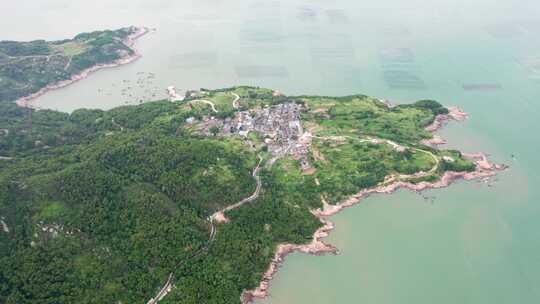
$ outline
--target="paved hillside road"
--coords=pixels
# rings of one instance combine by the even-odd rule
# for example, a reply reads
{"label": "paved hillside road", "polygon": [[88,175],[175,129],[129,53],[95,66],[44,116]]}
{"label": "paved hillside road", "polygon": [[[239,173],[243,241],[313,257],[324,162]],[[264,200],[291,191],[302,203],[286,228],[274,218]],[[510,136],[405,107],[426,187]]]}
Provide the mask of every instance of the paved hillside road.
{"label": "paved hillside road", "polygon": [[258,174],[260,170],[260,166],[263,159],[259,154],[259,161],[252,174],[256,182],[256,188],[253,194],[246,198],[242,199],[242,200],[219,211],[215,213],[211,216],[212,219],[216,217],[218,213],[223,213],[240,207],[246,203],[252,202],[258,198],[260,191],[262,187],[262,183],[260,178]]}
{"label": "paved hillside road", "polygon": [[[196,257],[207,251],[208,251],[210,245],[215,239],[217,233],[217,229],[216,225],[214,221],[216,214],[235,209],[241,206],[246,203],[253,201],[258,198],[260,191],[262,187],[262,183],[260,178],[258,174],[260,170],[260,166],[262,162],[263,158],[259,155],[259,161],[252,173],[252,175],[256,181],[256,188],[255,192],[248,197],[215,213],[211,216],[208,219],[211,225],[210,230],[210,235],[208,240],[202,248],[195,252],[190,256],[180,262],[176,265],[175,269],[177,269],[184,265],[191,260]],[[167,280],[163,286],[156,295],[156,296],[149,300],[146,304],[157,304],[161,300],[172,290],[174,277],[174,272],[171,272]]]}
{"label": "paved hillside road", "polygon": [[[191,260],[200,255],[204,252],[208,251],[210,245],[215,239],[216,234],[217,230],[216,226],[211,217],[209,219],[211,226],[210,234],[209,239],[202,248],[192,254],[192,255],[181,261],[176,265],[175,269],[177,269],[184,265]],[[172,290],[174,277],[174,272],[171,272],[167,280],[164,285],[155,296],[146,303],[148,304],[156,304],[160,301]]]}
{"label": "paved hillside road", "polygon": [[147,304],[153,304],[157,303],[161,300],[171,291],[172,287],[173,272],[172,274],[171,272],[165,284],[156,295],[156,296],[147,302]]}

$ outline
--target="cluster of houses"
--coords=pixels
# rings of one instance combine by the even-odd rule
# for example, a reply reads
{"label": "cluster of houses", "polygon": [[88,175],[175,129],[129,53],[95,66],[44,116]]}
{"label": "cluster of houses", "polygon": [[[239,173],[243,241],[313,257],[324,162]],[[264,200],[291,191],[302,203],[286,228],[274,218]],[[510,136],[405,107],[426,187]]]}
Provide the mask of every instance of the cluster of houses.
{"label": "cluster of houses", "polygon": [[203,118],[203,128],[200,132],[206,135],[213,135],[219,130],[219,134],[223,136],[237,135],[246,138],[250,132],[254,132],[264,139],[270,153],[277,158],[281,158],[291,154],[294,159],[300,160],[301,168],[306,171],[312,169],[308,159],[308,155],[311,142],[311,137],[309,133],[304,132],[301,119],[301,115],[302,105],[294,102],[289,102],[271,106],[258,107],[252,110],[246,111],[239,111],[235,113],[234,117],[219,119],[212,117]]}

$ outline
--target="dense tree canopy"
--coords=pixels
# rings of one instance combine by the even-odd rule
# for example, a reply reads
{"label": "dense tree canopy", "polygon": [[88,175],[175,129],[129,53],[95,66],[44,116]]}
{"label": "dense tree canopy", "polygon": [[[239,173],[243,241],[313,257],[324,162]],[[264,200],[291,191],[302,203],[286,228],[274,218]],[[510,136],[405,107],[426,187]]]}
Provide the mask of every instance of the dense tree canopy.
{"label": "dense tree canopy", "polygon": [[[146,303],[163,285],[170,273],[174,273],[174,288],[161,303],[238,303],[241,291],[256,287],[273,256],[277,243],[307,243],[322,223],[310,211],[321,206],[321,197],[335,203],[358,191],[382,183],[387,176],[434,170],[425,179],[436,180],[445,170],[472,171],[475,165],[463,159],[458,151],[440,151],[419,145],[417,140],[430,136],[422,129],[439,113],[444,113],[439,104],[429,101],[391,109],[363,95],[340,98],[303,96],[299,97],[276,96],[268,89],[238,87],[205,92],[219,109],[231,110],[231,92],[242,97],[241,107],[251,109],[283,102],[296,102],[305,105],[303,116],[306,129],[316,135],[309,156],[314,172],[303,172],[298,159],[286,157],[268,165],[264,162],[261,173],[262,191],[255,201],[226,213],[230,222],[217,225],[216,239],[210,240],[212,228],[208,216],[251,195],[256,190],[256,182],[252,175],[261,155],[267,161],[270,153],[260,137],[221,136],[215,128],[210,136],[203,136],[198,130],[210,113],[208,107],[161,101],[117,108],[109,111],[80,109],[70,114],[46,110],[37,112],[0,102],[0,221],[0,303]],[[398,149],[382,140],[393,139],[407,147]],[[366,135],[380,137],[380,143],[365,142]],[[195,124],[187,123],[186,118],[194,118]],[[453,161],[441,161],[443,155]]]}

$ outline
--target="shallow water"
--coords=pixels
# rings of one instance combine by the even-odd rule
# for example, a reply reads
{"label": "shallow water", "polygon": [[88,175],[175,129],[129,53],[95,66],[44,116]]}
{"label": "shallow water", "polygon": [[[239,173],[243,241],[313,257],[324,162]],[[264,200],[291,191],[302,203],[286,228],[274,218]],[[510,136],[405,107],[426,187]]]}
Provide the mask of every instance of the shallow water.
{"label": "shallow water", "polygon": [[[375,195],[333,217],[337,228],[327,240],[341,249],[341,255],[317,257],[298,254],[290,255],[272,283],[270,298],[257,303],[274,304],[299,303],[487,303],[540,303],[540,220],[539,159],[536,152],[540,150],[538,114],[540,107],[540,4],[534,1],[391,1],[343,0],[331,1],[181,1],[80,1],[20,0],[0,2],[0,39],[28,40],[37,38],[58,39],[72,36],[79,32],[132,25],[155,27],[158,31],[143,37],[137,45],[144,56],[130,65],[98,72],[87,79],[64,89],[48,93],[36,101],[39,106],[67,111],[80,107],[109,108],[124,104],[134,104],[150,96],[163,97],[168,84],[183,89],[251,84],[275,88],[290,94],[335,94],[364,93],[400,102],[431,97],[447,105],[458,105],[470,114],[470,119],[462,124],[452,123],[440,132],[456,148],[467,151],[484,151],[491,153],[493,160],[510,164],[512,169],[501,174],[490,185],[474,182],[459,182],[446,189],[427,191],[428,200],[406,190],[390,195]],[[136,84],[149,73],[155,73],[155,78],[146,79]]]}

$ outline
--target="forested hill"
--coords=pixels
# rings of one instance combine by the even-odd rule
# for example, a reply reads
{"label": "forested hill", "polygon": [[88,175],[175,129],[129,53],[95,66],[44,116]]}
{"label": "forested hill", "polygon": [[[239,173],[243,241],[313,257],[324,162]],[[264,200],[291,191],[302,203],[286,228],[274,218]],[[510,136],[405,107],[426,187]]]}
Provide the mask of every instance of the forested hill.
{"label": "forested hill", "polygon": [[[419,144],[420,139],[432,137],[424,129],[444,108],[434,101],[423,101],[410,105],[390,108],[374,99],[360,95],[344,97],[282,96],[271,90],[251,87],[237,87],[229,89],[190,92],[185,100],[177,102],[158,101],[106,110],[77,110],[70,114],[45,110],[37,111],[19,108],[11,103],[0,103],[0,266],[0,303],[145,303],[157,294],[172,273],[172,291],[159,303],[239,303],[241,291],[257,286],[279,243],[307,243],[322,222],[309,211],[322,206],[321,197],[333,204],[360,190],[382,183],[389,177],[414,183],[424,180],[437,180],[445,170],[473,170],[474,166],[456,151],[441,151]],[[254,195],[253,200],[225,213],[229,222],[211,223],[209,215]],[[260,192],[253,172],[261,157]]]}
{"label": "forested hill", "polygon": [[47,86],[69,79],[87,69],[102,64],[111,64],[120,59],[127,58],[134,55],[134,51],[129,45],[129,37],[136,34],[140,29],[133,27],[129,27],[113,31],[99,31],[88,33],[82,33],[71,39],[56,41],[37,40],[28,42],[6,41],[0,41],[0,102],[13,101],[32,94]]}

